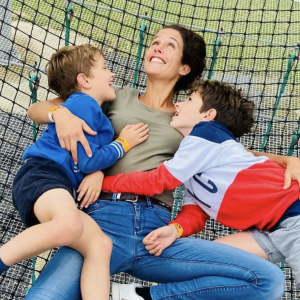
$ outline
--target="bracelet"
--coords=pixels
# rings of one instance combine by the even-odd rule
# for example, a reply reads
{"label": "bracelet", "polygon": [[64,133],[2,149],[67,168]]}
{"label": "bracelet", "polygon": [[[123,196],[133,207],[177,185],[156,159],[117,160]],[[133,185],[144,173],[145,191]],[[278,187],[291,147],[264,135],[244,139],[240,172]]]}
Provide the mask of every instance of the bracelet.
{"label": "bracelet", "polygon": [[181,237],[183,233],[183,229],[181,225],[178,223],[172,223],[168,225],[172,225],[176,227],[178,234],[177,238],[180,238]]}
{"label": "bracelet", "polygon": [[48,114],[48,118],[50,121],[50,122],[54,123],[55,122],[52,115],[55,110],[59,108],[62,108],[60,107],[62,106],[58,105],[53,107],[49,110]]}
{"label": "bracelet", "polygon": [[129,151],[131,148],[131,147],[128,141],[122,137],[118,137],[115,141],[121,144],[123,148],[125,153]]}

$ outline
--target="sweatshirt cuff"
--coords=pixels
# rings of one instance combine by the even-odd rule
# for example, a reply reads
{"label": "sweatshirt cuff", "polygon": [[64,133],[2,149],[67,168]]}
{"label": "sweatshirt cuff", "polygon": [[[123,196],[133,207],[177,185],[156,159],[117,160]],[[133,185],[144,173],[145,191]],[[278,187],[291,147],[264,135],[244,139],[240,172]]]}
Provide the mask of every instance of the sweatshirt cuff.
{"label": "sweatshirt cuff", "polygon": [[114,146],[116,149],[118,153],[118,159],[124,156],[125,154],[124,148],[123,147],[119,142],[113,141],[110,145]]}

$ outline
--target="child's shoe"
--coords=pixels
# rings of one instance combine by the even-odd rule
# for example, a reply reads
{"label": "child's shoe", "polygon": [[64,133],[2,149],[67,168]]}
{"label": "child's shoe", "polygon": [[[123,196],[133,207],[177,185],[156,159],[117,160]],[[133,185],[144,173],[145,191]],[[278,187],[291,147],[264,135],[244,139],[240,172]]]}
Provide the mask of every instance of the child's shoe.
{"label": "child's shoe", "polygon": [[141,285],[133,283],[131,284],[126,284],[112,283],[112,300],[143,300],[145,299],[138,295],[137,294],[135,288],[138,287],[142,287]]}

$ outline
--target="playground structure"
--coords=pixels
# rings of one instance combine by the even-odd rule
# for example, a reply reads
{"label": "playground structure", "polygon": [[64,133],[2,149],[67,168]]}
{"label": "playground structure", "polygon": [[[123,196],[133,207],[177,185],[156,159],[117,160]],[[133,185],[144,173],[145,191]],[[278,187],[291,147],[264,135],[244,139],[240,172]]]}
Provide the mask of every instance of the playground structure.
{"label": "playground structure", "polygon": [[[300,106],[299,35],[300,3],[289,0],[208,0],[203,1],[189,0],[174,1],[160,0],[146,0],[139,2],[135,0],[90,0],[84,1],[42,0],[0,0],[0,191],[0,246],[18,233],[24,228],[12,204],[11,195],[12,181],[20,165],[24,149],[38,137],[44,127],[33,123],[26,117],[26,111],[31,102],[42,101],[56,96],[48,90],[45,66],[52,53],[64,45],[73,44],[81,44],[90,42],[100,47],[104,52],[110,68],[116,75],[115,83],[120,86],[129,85],[144,90],[146,79],[142,65],[144,51],[155,32],[164,24],[177,23],[187,26],[202,35],[207,43],[208,55],[205,77],[226,81],[243,89],[246,94],[255,101],[256,123],[252,133],[242,138],[241,142],[250,149],[285,155],[293,155],[299,157],[300,115]],[[0,300],[23,299],[24,295],[55,250],[30,260],[24,261],[11,268],[7,273],[0,277]],[[194,236],[211,240],[230,233],[231,229],[210,220],[207,224],[205,230]],[[286,291],[282,299],[290,300],[297,299],[295,287],[290,268],[283,262],[280,266],[285,274],[286,282]],[[112,276],[112,280],[124,282],[139,282],[145,285],[153,283],[143,282],[124,273]],[[174,197],[174,215],[180,206],[180,187]],[[177,98],[182,98],[185,94],[178,94]]]}

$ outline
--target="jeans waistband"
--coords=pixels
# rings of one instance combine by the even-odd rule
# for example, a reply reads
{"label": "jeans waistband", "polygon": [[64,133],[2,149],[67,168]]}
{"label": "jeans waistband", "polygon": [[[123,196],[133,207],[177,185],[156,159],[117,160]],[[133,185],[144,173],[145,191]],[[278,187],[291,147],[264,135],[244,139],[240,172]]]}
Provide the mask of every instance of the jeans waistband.
{"label": "jeans waistband", "polygon": [[145,196],[143,195],[139,195],[132,193],[119,193],[105,192],[101,192],[99,196],[99,200],[109,200],[122,201],[135,203],[136,202],[141,202],[148,203],[148,199],[152,204],[156,205],[161,206],[168,209],[171,213],[171,207],[162,201],[159,200],[154,198]]}

